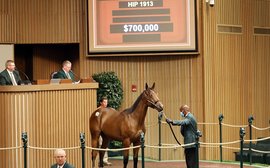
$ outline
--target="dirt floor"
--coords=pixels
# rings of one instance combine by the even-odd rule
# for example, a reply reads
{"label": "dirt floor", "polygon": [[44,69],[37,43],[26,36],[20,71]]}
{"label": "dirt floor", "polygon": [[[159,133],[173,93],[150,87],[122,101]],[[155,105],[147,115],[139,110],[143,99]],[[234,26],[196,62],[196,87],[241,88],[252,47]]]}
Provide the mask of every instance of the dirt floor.
{"label": "dirt floor", "polygon": [[[172,161],[168,162],[162,161],[161,162],[155,161],[146,161],[145,164],[145,168],[185,168],[185,162],[183,161]],[[240,167],[240,163],[227,163],[211,162],[201,161],[199,165],[200,168],[238,168]],[[111,168],[122,168],[123,166],[123,161],[120,159],[110,159],[110,162],[113,164],[110,166],[106,166],[104,167]],[[269,166],[264,166],[246,165],[246,164],[242,167],[247,168],[254,168],[263,167],[267,167]],[[133,168],[133,161],[131,160],[129,160],[128,168]],[[140,168],[142,167],[141,162],[140,160],[138,163],[138,168]],[[269,167],[270,168],[270,164]]]}

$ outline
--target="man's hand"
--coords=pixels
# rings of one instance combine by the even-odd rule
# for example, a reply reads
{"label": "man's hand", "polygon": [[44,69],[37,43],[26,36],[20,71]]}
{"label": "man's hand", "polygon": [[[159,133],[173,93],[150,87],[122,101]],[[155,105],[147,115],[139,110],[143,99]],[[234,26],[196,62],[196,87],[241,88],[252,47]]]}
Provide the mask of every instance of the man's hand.
{"label": "man's hand", "polygon": [[173,122],[170,118],[166,118],[166,122],[170,124],[170,123],[174,123]]}

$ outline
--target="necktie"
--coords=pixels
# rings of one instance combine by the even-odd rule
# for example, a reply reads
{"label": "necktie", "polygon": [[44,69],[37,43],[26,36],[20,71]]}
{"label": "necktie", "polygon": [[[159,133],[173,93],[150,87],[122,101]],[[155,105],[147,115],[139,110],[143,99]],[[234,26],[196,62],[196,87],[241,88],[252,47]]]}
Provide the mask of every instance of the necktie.
{"label": "necktie", "polygon": [[10,72],[10,74],[11,80],[13,85],[17,85],[17,83],[13,74],[13,72]]}
{"label": "necktie", "polygon": [[69,78],[67,79],[71,79],[71,78],[68,72],[67,71],[66,76]]}

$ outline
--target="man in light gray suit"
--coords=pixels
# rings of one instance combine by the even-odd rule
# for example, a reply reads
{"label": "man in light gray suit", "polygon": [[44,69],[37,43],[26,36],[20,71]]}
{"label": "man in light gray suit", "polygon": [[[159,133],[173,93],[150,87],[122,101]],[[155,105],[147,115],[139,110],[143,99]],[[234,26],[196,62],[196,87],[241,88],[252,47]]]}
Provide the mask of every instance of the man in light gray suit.
{"label": "man in light gray suit", "polygon": [[66,152],[62,149],[56,149],[54,153],[54,157],[56,161],[56,164],[52,165],[51,168],[74,168],[74,166],[70,165],[72,164],[67,163],[66,158]]}
{"label": "man in light gray suit", "polygon": [[[194,116],[190,113],[190,109],[189,106],[185,105],[184,105],[180,107],[180,115],[185,118],[182,120],[172,120],[168,118],[166,120],[167,123],[171,123],[173,125],[181,126],[181,133],[184,138],[184,144],[188,144],[196,142],[197,132],[197,122]],[[187,168],[196,168],[196,148],[195,144],[193,145],[189,145],[184,147],[185,149],[185,154],[186,164]]]}

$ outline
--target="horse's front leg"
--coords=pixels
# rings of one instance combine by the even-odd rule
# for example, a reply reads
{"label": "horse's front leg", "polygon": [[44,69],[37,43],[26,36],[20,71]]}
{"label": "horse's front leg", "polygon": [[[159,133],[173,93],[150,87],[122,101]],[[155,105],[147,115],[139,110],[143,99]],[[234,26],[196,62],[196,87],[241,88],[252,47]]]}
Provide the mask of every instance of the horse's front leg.
{"label": "horse's front leg", "polygon": [[[133,158],[134,168],[137,168],[138,158],[138,153],[140,148],[134,148],[133,151]],[[135,142],[134,141],[133,146],[137,146],[140,145],[140,142]]]}
{"label": "horse's front leg", "polygon": [[[127,166],[129,159],[129,150],[124,150],[123,153],[123,160],[124,168],[127,168]],[[126,148],[130,147],[131,142],[129,141],[131,140],[127,139],[123,141],[123,147]]]}

